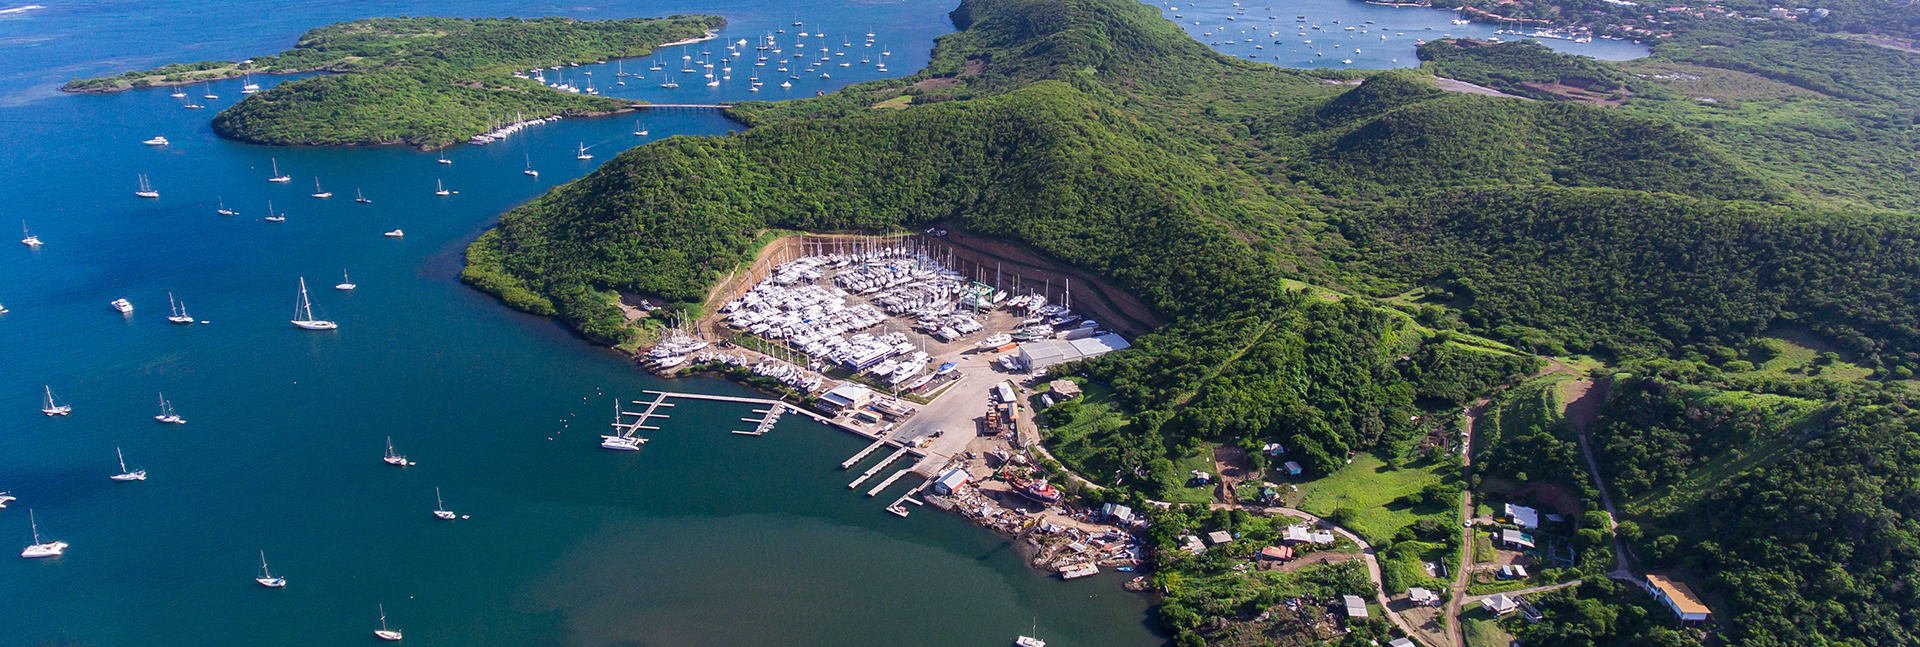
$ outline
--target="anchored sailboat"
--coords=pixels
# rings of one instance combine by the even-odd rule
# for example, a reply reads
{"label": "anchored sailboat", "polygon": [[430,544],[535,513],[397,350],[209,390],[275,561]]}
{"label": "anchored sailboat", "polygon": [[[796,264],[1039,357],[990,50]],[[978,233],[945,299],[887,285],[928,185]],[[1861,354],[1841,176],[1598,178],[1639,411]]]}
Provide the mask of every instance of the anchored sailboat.
{"label": "anchored sailboat", "polygon": [[225,207],[224,206],[223,198],[217,198],[218,202],[218,206],[216,213],[223,216],[233,216],[238,214],[237,210],[232,210]]}
{"label": "anchored sailboat", "polygon": [[349,291],[354,289],[358,286],[351,281],[350,277],[344,269],[343,271],[343,282],[335,286],[336,290]]}
{"label": "anchored sailboat", "polygon": [[171,424],[184,424],[185,420],[175,412],[174,408],[168,400],[164,398],[164,394],[162,392],[159,397],[160,414],[155,416],[156,421]]}
{"label": "anchored sailboat", "polygon": [[118,457],[120,469],[120,473],[110,477],[111,480],[124,482],[131,481],[143,481],[147,479],[147,472],[143,469],[131,471],[127,470],[124,459],[124,455],[119,448],[116,448],[116,453]]}
{"label": "anchored sailboat", "polygon": [[452,520],[456,518],[456,513],[446,509],[441,498],[440,488],[436,487],[436,508],[433,513],[437,518],[445,520]]}
{"label": "anchored sailboat", "polygon": [[21,242],[31,248],[37,248],[43,244],[39,238],[31,233],[23,219],[22,223],[23,231],[23,238]]}
{"label": "anchored sailboat", "polygon": [[523,174],[536,178],[539,176],[539,172],[531,168],[530,154],[526,154],[526,168]]}
{"label": "anchored sailboat", "polygon": [[324,199],[329,198],[333,195],[331,192],[327,192],[322,189],[318,178],[315,176],[315,182],[316,190],[312,195],[313,198]]}
{"label": "anchored sailboat", "polygon": [[589,154],[584,146],[582,142],[579,147],[579,151],[575,159],[584,160],[590,160],[593,156]]}
{"label": "anchored sailboat", "polygon": [[296,304],[295,317],[290,323],[300,328],[310,330],[333,330],[339,328],[335,322],[317,319],[312,314],[311,304],[304,281],[304,276],[299,279],[299,290]]}
{"label": "anchored sailboat", "polygon": [[636,130],[632,133],[636,136],[648,136],[649,130],[643,126],[642,126],[640,122],[636,121]]}
{"label": "anchored sailboat", "polygon": [[44,540],[37,529],[37,519],[30,508],[30,526],[32,530],[32,544],[21,553],[21,557],[31,559],[36,558],[59,557],[69,547],[66,542]]}
{"label": "anchored sailboat", "polygon": [[270,158],[270,163],[272,167],[272,174],[267,181],[279,183],[286,183],[290,182],[290,176],[281,174],[277,168],[277,158]]}
{"label": "anchored sailboat", "polygon": [[263,219],[270,222],[284,222],[286,219],[284,214],[275,214],[272,203],[269,199],[268,204],[267,216]]}
{"label": "anchored sailboat", "polygon": [[436,180],[436,191],[433,193],[438,196],[448,196],[451,192],[445,189],[442,180]]}
{"label": "anchored sailboat", "polygon": [[365,204],[366,203],[371,203],[372,201],[364,196],[360,190],[356,188],[356,202]]}
{"label": "anchored sailboat", "polygon": [[159,192],[154,189],[146,174],[140,174],[138,177],[138,187],[134,195],[144,198],[155,199],[160,197]]}
{"label": "anchored sailboat", "polygon": [[271,574],[264,556],[264,551],[260,552],[261,561],[261,575],[254,580],[266,588],[282,588],[286,586],[286,581],[284,577],[276,577]]}
{"label": "anchored sailboat", "polygon": [[195,321],[187,312],[183,302],[179,302],[174,299],[173,295],[169,292],[170,309],[171,313],[168,319],[170,322],[178,324],[191,324]]}
{"label": "anchored sailboat", "polygon": [[375,636],[383,640],[392,641],[400,641],[404,638],[400,630],[394,629],[389,629],[386,622],[386,618],[383,605],[380,605],[380,616],[381,628],[373,633]]}
{"label": "anchored sailboat", "polygon": [[391,465],[404,467],[417,464],[409,461],[405,456],[397,453],[389,436],[387,439],[387,444],[385,453],[383,457],[383,461]]}
{"label": "anchored sailboat", "polygon": [[51,392],[50,386],[46,386],[45,391],[45,397],[41,411],[48,416],[63,416],[70,415],[72,407],[68,405],[60,404]]}

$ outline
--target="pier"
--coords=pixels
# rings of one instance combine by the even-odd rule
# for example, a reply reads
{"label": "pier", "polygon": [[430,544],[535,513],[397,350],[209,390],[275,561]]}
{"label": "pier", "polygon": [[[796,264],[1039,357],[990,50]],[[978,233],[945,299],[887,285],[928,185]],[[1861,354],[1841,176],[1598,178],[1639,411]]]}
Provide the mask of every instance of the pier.
{"label": "pier", "polygon": [[644,423],[653,418],[669,418],[666,414],[654,413],[661,407],[672,407],[676,405],[665,403],[668,394],[646,391],[648,393],[655,393],[659,396],[652,402],[647,402],[638,400],[630,401],[634,404],[644,404],[648,408],[643,412],[619,412],[624,416],[638,416],[638,420],[628,426],[630,430],[646,429],[651,430],[659,430],[658,426],[649,426]]}
{"label": "pier", "polygon": [[854,465],[860,462],[876,450],[889,443],[888,439],[883,437],[877,440],[866,448],[862,450],[840,465],[840,469],[849,469]]}
{"label": "pier", "polygon": [[755,409],[753,413],[765,414],[760,418],[741,418],[742,421],[756,423],[756,428],[752,431],[733,430],[733,434],[758,436],[768,433],[777,422],[786,408],[784,404],[770,406],[768,409]]}
{"label": "pier", "polygon": [[901,447],[895,452],[870,468],[858,478],[848,485],[849,489],[855,489],[862,483],[866,481],[897,460],[903,455],[907,453],[909,449],[908,447]]}

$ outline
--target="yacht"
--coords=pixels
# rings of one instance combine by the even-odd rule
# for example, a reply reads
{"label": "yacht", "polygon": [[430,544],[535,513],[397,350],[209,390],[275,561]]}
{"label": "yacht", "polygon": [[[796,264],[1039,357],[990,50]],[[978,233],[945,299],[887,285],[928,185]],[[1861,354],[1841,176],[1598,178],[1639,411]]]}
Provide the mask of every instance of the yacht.
{"label": "yacht", "polygon": [[[1045,647],[1046,643],[1042,640],[1034,637],[1023,635],[1017,637],[1014,642],[1016,647]],[[1037,633],[1037,617],[1034,626],[1030,629],[1030,633]]]}
{"label": "yacht", "polygon": [[436,508],[433,512],[434,516],[440,519],[447,520],[452,520],[456,518],[456,514],[452,511],[445,509],[444,503],[441,498],[440,489],[436,486]]}
{"label": "yacht", "polygon": [[124,298],[120,298],[110,302],[110,306],[122,314],[131,314],[134,308],[132,304]]}
{"label": "yacht", "polygon": [[383,460],[388,464],[403,467],[417,464],[409,461],[405,456],[398,454],[393,445],[390,436],[387,439],[387,444]]}
{"label": "yacht", "polygon": [[583,160],[590,160],[593,156],[586,151],[583,143],[581,143],[579,149],[576,159]]}
{"label": "yacht", "polygon": [[264,220],[271,222],[284,222],[286,219],[283,214],[276,214],[273,209],[273,205],[269,199],[268,204],[268,215],[264,217]]}
{"label": "yacht", "polygon": [[403,639],[402,632],[396,629],[389,629],[386,622],[386,618],[383,605],[380,605],[380,616],[381,628],[373,633],[378,638],[384,640],[397,642]]}
{"label": "yacht", "polygon": [[674,82],[669,81],[660,84],[660,87],[668,89],[677,89],[680,85]]}
{"label": "yacht", "polygon": [[522,174],[535,178],[539,177],[538,171],[531,168],[530,154],[526,154],[526,167]]}
{"label": "yacht", "polygon": [[168,319],[170,322],[178,324],[190,324],[194,323],[194,319],[187,313],[183,302],[177,302],[169,291],[170,313]]}
{"label": "yacht", "polygon": [[451,165],[453,162],[445,157],[442,152],[437,159],[438,163],[447,165]]}
{"label": "yacht", "polygon": [[25,245],[31,248],[37,248],[43,244],[41,240],[36,236],[31,234],[27,227],[26,223],[22,220],[23,234],[23,239],[20,241]]}
{"label": "yacht", "polygon": [[119,461],[120,473],[110,477],[111,480],[124,482],[137,481],[145,481],[147,478],[146,470],[142,469],[130,471],[126,467],[124,459],[124,455],[119,448],[116,448],[116,453]]}
{"label": "yacht", "polygon": [[327,192],[323,190],[317,177],[315,179],[316,190],[312,195],[313,198],[324,199],[330,198],[333,194],[331,192]]}
{"label": "yacht", "polygon": [[73,408],[69,405],[60,404],[51,392],[50,386],[45,386],[45,397],[43,401],[43,406],[41,410],[46,416],[63,416],[70,415]]}
{"label": "yacht", "polygon": [[59,541],[52,541],[44,540],[37,529],[37,519],[30,508],[30,526],[32,530],[32,544],[22,551],[21,556],[28,559],[54,557],[61,556],[68,547],[67,543]]}
{"label": "yacht", "polygon": [[169,94],[173,98],[184,98],[188,96],[181,87],[176,86],[174,90]]}
{"label": "yacht", "polygon": [[233,216],[238,214],[238,212],[224,207],[224,203],[222,198],[217,198],[218,205],[216,213],[223,216]]}
{"label": "yacht", "polygon": [[369,199],[365,198],[361,191],[358,189],[356,189],[356,197],[355,202],[365,204],[373,202]]}
{"label": "yacht", "polygon": [[250,75],[247,75],[241,93],[250,95],[258,92],[260,89],[259,85],[251,81]]}
{"label": "yacht", "polygon": [[169,145],[169,141],[163,136],[156,136],[148,140],[143,141],[143,144],[151,146],[165,146]]}
{"label": "yacht", "polygon": [[155,420],[162,423],[175,424],[184,424],[186,421],[176,413],[170,402],[164,398],[164,394],[160,393],[159,398],[160,415],[154,416]]}
{"label": "yacht", "polygon": [[445,189],[442,181],[436,179],[436,191],[433,193],[438,196],[447,196],[451,194],[451,192]]}
{"label": "yacht", "polygon": [[272,169],[272,174],[267,181],[279,183],[290,183],[290,176],[281,174],[277,168],[277,159],[270,157],[270,162]]}
{"label": "yacht", "polygon": [[779,87],[786,88],[791,88],[792,86],[791,81],[783,81]]}
{"label": "yacht", "polygon": [[261,561],[261,575],[254,580],[266,588],[283,588],[287,585],[284,577],[276,577],[271,574],[264,556],[264,551],[260,552]]}
{"label": "yacht", "polygon": [[339,328],[335,322],[317,319],[313,316],[307,290],[302,276],[299,281],[299,290],[296,305],[295,318],[290,322],[297,327],[308,330],[333,330]]}
{"label": "yacht", "polygon": [[12,496],[9,492],[0,492],[0,509],[4,509],[8,503],[17,500],[17,497]]}
{"label": "yacht", "polygon": [[391,231],[383,233],[387,237],[400,238],[404,236],[404,231],[400,229],[396,229]]}
{"label": "yacht", "polygon": [[636,121],[636,130],[632,132],[636,136],[644,137],[649,135],[649,130],[642,126],[640,122]]}
{"label": "yacht", "polygon": [[215,100],[220,99],[218,95],[213,93],[209,87],[203,97],[203,99],[211,100]]}
{"label": "yacht", "polygon": [[344,269],[343,272],[343,282],[335,286],[336,290],[349,291],[354,290],[357,286],[355,283],[351,282],[350,277]]}
{"label": "yacht", "polygon": [[138,187],[134,195],[142,198],[155,199],[159,198],[160,194],[153,187],[145,173],[138,176]]}

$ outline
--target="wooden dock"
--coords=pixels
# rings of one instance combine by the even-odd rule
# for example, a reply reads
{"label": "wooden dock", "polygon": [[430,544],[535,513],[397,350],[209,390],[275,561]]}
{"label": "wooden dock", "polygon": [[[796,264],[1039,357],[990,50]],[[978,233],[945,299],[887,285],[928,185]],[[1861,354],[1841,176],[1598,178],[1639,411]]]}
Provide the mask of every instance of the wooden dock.
{"label": "wooden dock", "polygon": [[908,447],[901,447],[901,448],[870,468],[858,478],[848,485],[849,489],[855,489],[862,483],[874,476],[885,468],[893,463],[908,451]]}
{"label": "wooden dock", "polygon": [[849,469],[854,465],[860,462],[876,450],[889,443],[888,439],[883,437],[862,450],[846,461],[839,465],[841,470]]}

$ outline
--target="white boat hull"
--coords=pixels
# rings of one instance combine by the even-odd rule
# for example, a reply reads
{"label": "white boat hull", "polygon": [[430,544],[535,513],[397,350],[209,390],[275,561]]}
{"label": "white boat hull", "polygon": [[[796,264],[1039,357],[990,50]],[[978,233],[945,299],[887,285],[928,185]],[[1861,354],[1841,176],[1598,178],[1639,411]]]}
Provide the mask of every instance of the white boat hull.
{"label": "white boat hull", "polygon": [[453,520],[456,518],[456,514],[452,511],[440,510],[433,511],[435,517],[445,520]]}
{"label": "white boat hull", "polygon": [[255,581],[268,588],[284,588],[286,584],[285,578],[276,578],[259,577]]}
{"label": "white boat hull", "polygon": [[402,635],[399,631],[378,630],[373,633],[378,638],[384,640],[397,642],[403,640]]}
{"label": "white boat hull", "polygon": [[55,541],[31,545],[21,552],[21,556],[28,559],[56,557],[61,556],[68,547],[68,543]]}
{"label": "white boat hull", "polygon": [[295,320],[290,322],[297,327],[308,330],[334,330],[338,328],[336,322],[315,320],[309,321]]}

